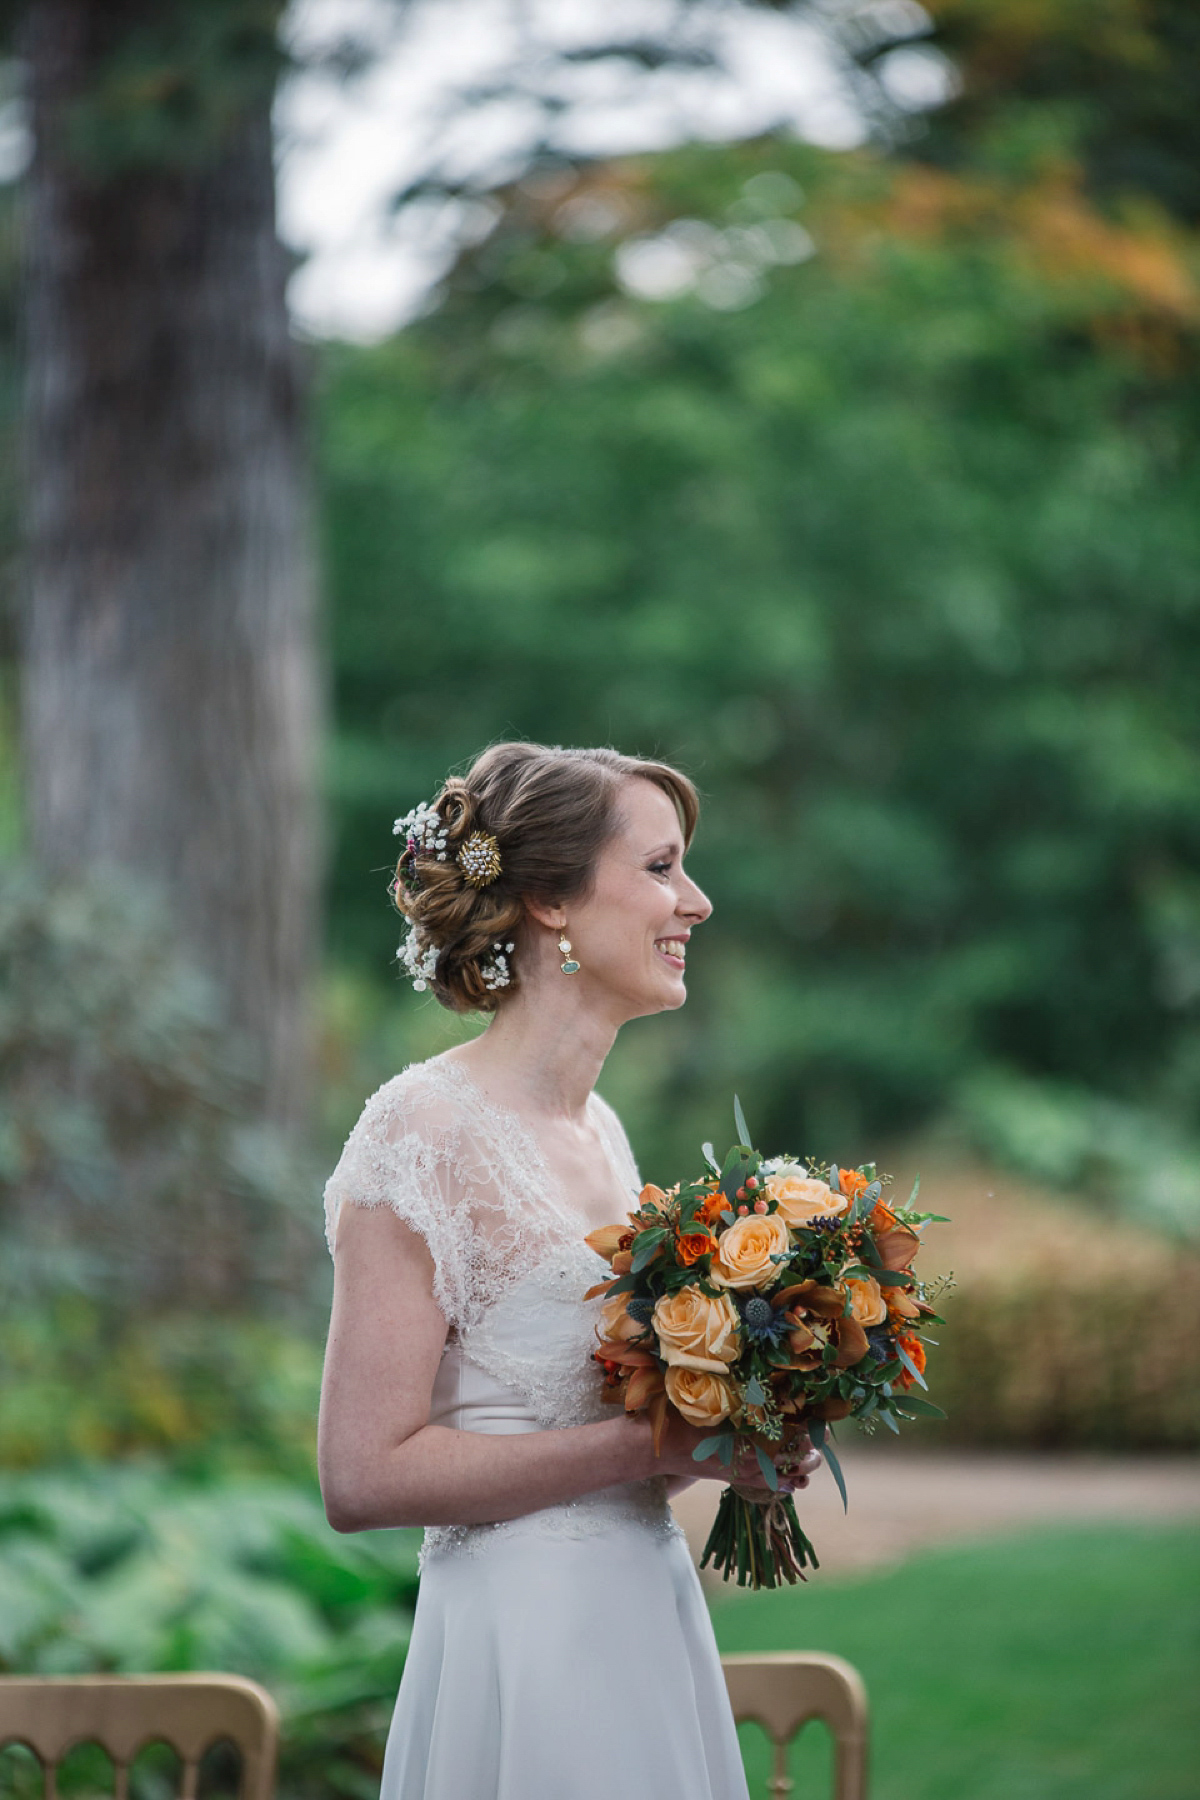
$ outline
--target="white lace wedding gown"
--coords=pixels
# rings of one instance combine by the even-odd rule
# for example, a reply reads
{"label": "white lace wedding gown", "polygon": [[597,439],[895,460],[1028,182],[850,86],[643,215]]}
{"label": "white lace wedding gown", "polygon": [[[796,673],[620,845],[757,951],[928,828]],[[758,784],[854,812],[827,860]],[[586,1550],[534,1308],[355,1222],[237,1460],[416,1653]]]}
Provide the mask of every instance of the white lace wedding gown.
{"label": "white lace wedding gown", "polygon": [[[709,1617],[683,1533],[670,1514],[663,1477],[612,1486],[511,1521],[425,1528],[414,1628],[385,1754],[380,1800],[749,1800],[739,1749]],[[613,1415],[600,1400],[593,1325],[599,1303],[581,1297],[609,1268],[582,1240],[587,1227],[553,1178],[531,1133],[515,1113],[489,1102],[461,1064],[442,1055],[404,1070],[369,1099],[325,1191],[330,1248],[341,1204],[388,1205],[426,1240],[434,1260],[434,1294],[450,1328],[432,1395],[429,1422],[487,1434],[529,1432],[573,1426]],[[632,1204],[641,1184],[628,1141],[613,1110],[595,1093],[589,1102],[614,1169]]]}

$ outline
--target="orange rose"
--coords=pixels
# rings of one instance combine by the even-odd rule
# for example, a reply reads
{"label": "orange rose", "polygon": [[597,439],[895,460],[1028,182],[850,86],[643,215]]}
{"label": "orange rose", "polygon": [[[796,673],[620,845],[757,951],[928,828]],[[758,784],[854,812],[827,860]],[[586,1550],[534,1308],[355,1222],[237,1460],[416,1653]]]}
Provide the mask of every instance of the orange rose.
{"label": "orange rose", "polygon": [[[924,1373],[926,1365],[926,1353],[922,1341],[913,1335],[905,1334],[899,1338],[898,1342],[903,1348],[918,1371]],[[907,1388],[913,1385],[914,1378],[905,1367],[896,1378],[896,1385]]]}
{"label": "orange rose", "polygon": [[685,1266],[691,1266],[702,1257],[715,1249],[715,1240],[709,1231],[691,1231],[678,1235],[676,1249],[678,1261]]}
{"label": "orange rose", "polygon": [[722,1374],[741,1352],[740,1317],[729,1295],[709,1296],[690,1286],[659,1298],[654,1308],[653,1322],[662,1354],[668,1365]]}
{"label": "orange rose", "polygon": [[872,1276],[851,1278],[840,1284],[840,1291],[849,1298],[849,1316],[863,1326],[870,1326],[883,1323],[887,1316],[887,1309],[880,1285]]}
{"label": "orange rose", "polygon": [[665,1374],[666,1395],[683,1417],[697,1427],[714,1426],[733,1412],[736,1396],[732,1384],[723,1375],[685,1367],[669,1367]]}
{"label": "orange rose", "polygon": [[711,1279],[714,1284],[739,1289],[764,1287],[777,1277],[778,1265],[770,1260],[772,1255],[780,1255],[789,1249],[790,1241],[786,1222],[780,1214],[749,1213],[738,1218],[720,1237],[711,1265]]}
{"label": "orange rose", "polygon": [[706,1226],[712,1226],[718,1221],[722,1213],[728,1209],[730,1204],[723,1193],[717,1190],[706,1199],[698,1214]]}
{"label": "orange rose", "polygon": [[839,1184],[842,1194],[851,1200],[857,1199],[859,1195],[863,1193],[869,1184],[866,1176],[855,1170],[839,1169]]}
{"label": "orange rose", "polygon": [[791,1227],[803,1229],[818,1217],[841,1216],[847,1209],[848,1202],[845,1196],[833,1192],[825,1182],[802,1173],[790,1173],[786,1168],[766,1177],[766,1192],[775,1202],[779,1213]]}

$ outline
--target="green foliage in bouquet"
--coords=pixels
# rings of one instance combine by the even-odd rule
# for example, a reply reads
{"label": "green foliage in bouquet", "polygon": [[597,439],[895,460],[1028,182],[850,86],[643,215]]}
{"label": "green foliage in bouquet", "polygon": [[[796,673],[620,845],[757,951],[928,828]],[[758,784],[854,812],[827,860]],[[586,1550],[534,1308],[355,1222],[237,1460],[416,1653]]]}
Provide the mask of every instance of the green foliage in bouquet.
{"label": "green foliage in bouquet", "polygon": [[590,1234],[588,1242],[610,1261],[614,1277],[588,1291],[607,1296],[598,1328],[608,1396],[632,1412],[649,1411],[659,1443],[669,1405],[694,1425],[715,1427],[692,1454],[732,1468],[739,1439],[751,1444],[772,1500],[765,1506],[740,1493],[735,1482],[725,1490],[702,1560],[756,1588],[794,1581],[818,1561],[780,1481],[802,1428],[823,1455],[846,1503],[846,1488],[829,1429],[837,1419],[881,1420],[895,1432],[904,1419],[945,1416],[912,1388],[926,1388],[924,1330],[940,1320],[912,1267],[925,1223],[938,1215],[914,1211],[918,1181],[905,1208],[884,1202],[888,1180],[869,1163],[855,1170],[782,1156],[767,1161],[752,1147],[740,1104],[734,1099],[739,1139],[720,1164],[705,1143],[708,1175],[665,1191],[648,1185],[628,1222]]}

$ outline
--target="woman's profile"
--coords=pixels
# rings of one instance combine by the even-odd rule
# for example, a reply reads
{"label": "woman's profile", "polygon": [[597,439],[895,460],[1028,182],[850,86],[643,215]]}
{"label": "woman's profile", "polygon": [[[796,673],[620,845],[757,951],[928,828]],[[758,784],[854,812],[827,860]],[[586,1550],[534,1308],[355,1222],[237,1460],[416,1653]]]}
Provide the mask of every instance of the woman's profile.
{"label": "woman's profile", "polygon": [[[408,817],[393,894],[409,925],[402,960],[416,983],[454,1011],[492,1014],[481,1036],[399,1073],[368,1100],[325,1191],[335,1287],[321,1404],[319,1465],[327,1516],[339,1531],[424,1525],[421,1591],[383,1768],[381,1800],[747,1800],[739,1748],[699,1578],[667,1500],[674,1487],[727,1472],[691,1458],[703,1433],[673,1414],[656,1456],[649,1421],[603,1404],[593,1352],[598,1301],[581,1297],[610,1272],[584,1236],[628,1214],[642,1185],[626,1134],[594,1085],[622,1023],[683,1005],[689,939],[713,909],[683,865],[699,815],[695,788],[677,769],[603,750],[497,743]],[[742,1487],[762,1481],[742,1464]]]}

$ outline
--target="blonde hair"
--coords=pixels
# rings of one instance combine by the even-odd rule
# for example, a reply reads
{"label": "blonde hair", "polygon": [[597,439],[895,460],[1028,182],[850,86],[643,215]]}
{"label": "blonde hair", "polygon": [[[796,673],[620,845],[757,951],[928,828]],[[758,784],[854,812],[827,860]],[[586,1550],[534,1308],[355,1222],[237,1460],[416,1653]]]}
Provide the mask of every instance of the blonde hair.
{"label": "blonde hair", "polygon": [[[699,813],[698,793],[689,778],[668,764],[628,756],[610,748],[572,748],[511,741],[494,744],[480,754],[464,776],[450,776],[431,805],[445,827],[446,860],[418,849],[415,863],[420,884],[411,889],[397,876],[392,889],[395,904],[415,929],[418,951],[438,950],[436,968],[428,983],[439,1002],[454,1011],[492,1011],[519,987],[520,969],[509,959],[509,984],[500,990],[485,986],[483,967],[497,942],[509,941],[525,916],[525,899],[562,906],[589,895],[599,854],[619,827],[619,791],[630,778],[649,780],[673,800],[687,848],[693,836]],[[502,867],[498,877],[483,888],[467,884],[456,860],[458,847],[475,830],[490,832],[497,839]]]}

